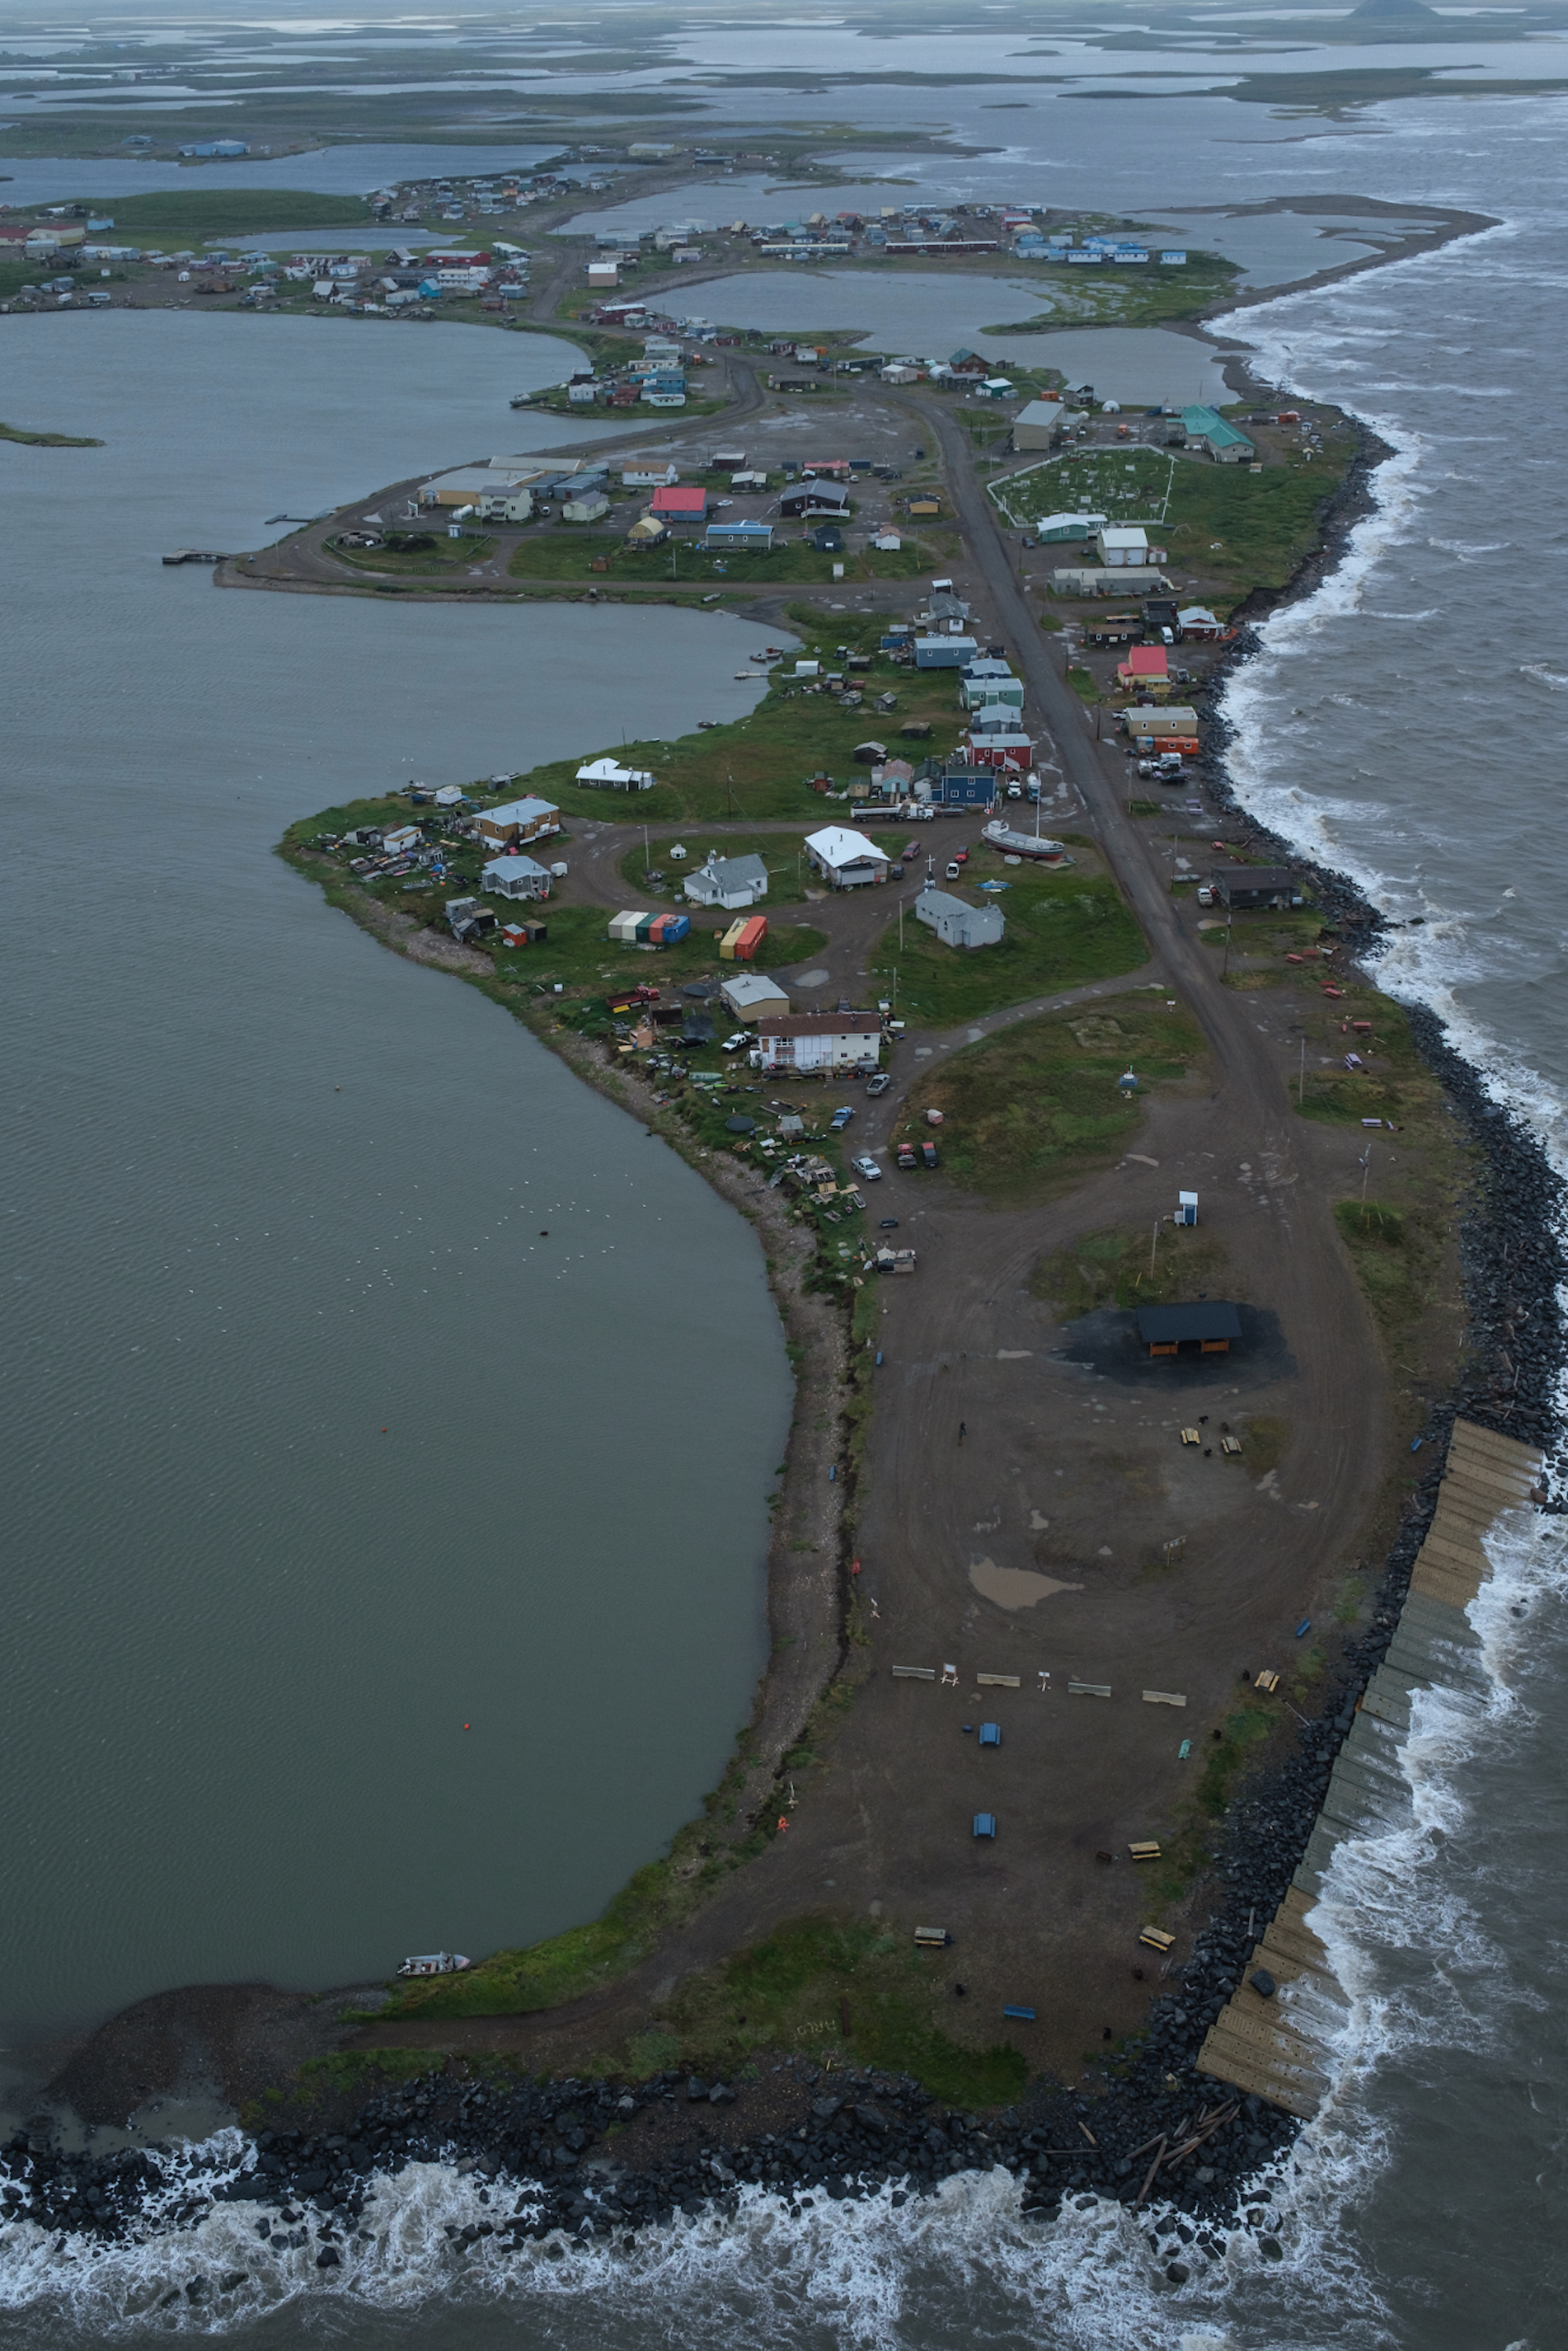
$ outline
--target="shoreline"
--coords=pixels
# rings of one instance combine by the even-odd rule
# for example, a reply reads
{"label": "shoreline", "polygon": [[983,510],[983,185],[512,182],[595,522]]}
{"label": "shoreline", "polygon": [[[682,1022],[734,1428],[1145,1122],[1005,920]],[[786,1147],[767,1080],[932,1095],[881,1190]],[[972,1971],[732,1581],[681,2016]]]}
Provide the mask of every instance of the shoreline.
{"label": "shoreline", "polygon": [[[1481,1072],[1445,1043],[1437,1017],[1416,1006],[1409,1008],[1413,1030],[1449,1099],[1470,1122],[1475,1140],[1486,1156],[1491,1190],[1486,1214],[1465,1227],[1467,1338],[1470,1358],[1480,1368],[1456,1383],[1455,1395],[1432,1412],[1433,1429],[1439,1432],[1458,1413],[1508,1415],[1499,1425],[1521,1434],[1551,1427],[1551,1382],[1562,1361],[1562,1334],[1549,1268],[1562,1258],[1548,1204],[1561,1205],[1562,1190],[1533,1135],[1487,1099]],[[1322,542],[1282,590],[1258,590],[1247,601],[1253,619],[1312,592],[1337,564],[1354,521],[1375,506],[1375,473],[1388,453],[1369,435],[1325,520]],[[1374,1609],[1382,1609],[1402,1570],[1406,1577],[1432,1509],[1437,1468],[1424,1477],[1397,1540],[1384,1564],[1385,1586]],[[1317,877],[1326,909],[1370,944],[1385,925],[1347,877],[1320,871]],[[1523,1308],[1531,1332],[1518,1354],[1510,1405],[1500,1403],[1495,1371],[1488,1374],[1485,1358],[1517,1338],[1518,1315],[1508,1311],[1510,1299],[1522,1286],[1529,1292]],[[1210,720],[1202,759],[1215,789],[1239,808],[1225,780],[1222,731]],[[1366,1655],[1363,1683],[1388,1646],[1375,1626],[1345,1653],[1354,1667]],[[1196,1946],[1187,1974],[1196,1974],[1238,1930],[1227,1914],[1210,1944]],[[718,1183],[716,1167],[699,1165],[695,1144],[682,1154],[745,1214],[750,1189]],[[1179,2027],[1161,2038],[1151,2012],[1150,2042],[1174,2061],[1183,2039]],[[1322,1722],[1326,1726],[1357,1684],[1353,1677],[1325,1697]],[[1295,1758],[1281,1769],[1281,1800],[1288,1799],[1300,1772]],[[1259,1796],[1255,1778],[1238,1791],[1231,1814]],[[1092,2102],[1097,2119],[1117,2103],[1117,2091]],[[539,1037],[574,1067],[563,1031],[560,1042]],[[1291,852],[1248,817],[1258,840]],[[614,1100],[602,1072],[578,1070]],[[1515,1419],[1521,1380],[1527,1382],[1523,1416]],[[1237,647],[1236,663],[1251,657],[1256,641]],[[1523,1280],[1510,1253],[1516,1250],[1528,1270]],[[1542,1228],[1550,1235],[1547,1249],[1538,1246]],[[620,1105],[641,1117],[633,1099]],[[473,2145],[491,2144],[477,2131]],[[883,2085],[859,2074],[874,2091]]]}

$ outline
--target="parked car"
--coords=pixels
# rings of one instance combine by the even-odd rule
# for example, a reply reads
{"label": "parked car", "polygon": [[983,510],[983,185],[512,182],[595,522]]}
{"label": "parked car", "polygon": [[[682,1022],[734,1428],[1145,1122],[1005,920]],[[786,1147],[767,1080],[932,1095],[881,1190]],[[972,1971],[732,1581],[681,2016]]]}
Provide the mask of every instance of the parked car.
{"label": "parked car", "polygon": [[885,1092],[891,1083],[891,1074],[886,1071],[880,1071],[868,1081],[865,1091],[868,1096],[874,1098]]}
{"label": "parked car", "polygon": [[868,1182],[882,1180],[882,1170],[876,1161],[868,1155],[863,1155],[854,1158],[852,1163],[853,1170]]}
{"label": "parked car", "polygon": [[909,862],[918,854],[918,847],[916,843],[912,841],[902,852],[902,862]]}
{"label": "parked car", "polygon": [[896,1164],[902,1169],[914,1169],[917,1164],[915,1147],[912,1143],[906,1141],[898,1144],[896,1156]]}
{"label": "parked car", "polygon": [[936,1147],[932,1142],[925,1142],[920,1145],[920,1157],[926,1169],[935,1169],[938,1165],[938,1156]]}
{"label": "parked car", "polygon": [[738,1050],[754,1041],[749,1032],[744,1029],[737,1032],[722,1042],[721,1050],[727,1053],[731,1053]]}
{"label": "parked car", "polygon": [[945,879],[950,882],[955,882],[960,879],[961,869],[957,862],[949,862],[946,865],[945,871]]}
{"label": "parked car", "polygon": [[841,1105],[833,1112],[831,1122],[831,1127],[832,1132],[841,1132],[851,1122],[854,1114],[853,1105]]}
{"label": "parked car", "polygon": [[953,853],[954,861],[960,866],[967,862],[969,854],[967,846],[957,848]]}

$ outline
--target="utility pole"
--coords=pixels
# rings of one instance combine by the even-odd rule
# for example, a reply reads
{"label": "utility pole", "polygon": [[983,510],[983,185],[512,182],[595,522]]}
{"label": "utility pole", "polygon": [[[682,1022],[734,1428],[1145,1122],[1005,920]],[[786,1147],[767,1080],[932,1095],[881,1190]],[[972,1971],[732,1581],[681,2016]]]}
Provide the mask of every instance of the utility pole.
{"label": "utility pole", "polygon": [[1222,980],[1228,973],[1233,926],[1233,907],[1228,907],[1228,917],[1222,973]]}
{"label": "utility pole", "polygon": [[644,823],[645,879],[651,871],[651,853],[648,825]]}
{"label": "utility pole", "polygon": [[1160,1228],[1160,1223],[1157,1219],[1152,1230],[1149,1278],[1153,1280],[1155,1269],[1155,1258]]}
{"label": "utility pole", "polygon": [[1305,1040],[1303,1032],[1301,1041],[1301,1049],[1298,1097],[1298,1108],[1301,1109],[1304,1099],[1304,1056]]}

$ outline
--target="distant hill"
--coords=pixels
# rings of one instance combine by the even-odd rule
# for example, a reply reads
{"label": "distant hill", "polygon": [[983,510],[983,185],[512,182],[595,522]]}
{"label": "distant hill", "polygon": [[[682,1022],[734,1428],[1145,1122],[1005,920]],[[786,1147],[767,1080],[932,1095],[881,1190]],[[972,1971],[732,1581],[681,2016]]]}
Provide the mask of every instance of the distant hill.
{"label": "distant hill", "polygon": [[1379,20],[1423,20],[1440,22],[1437,11],[1426,4],[1426,0],[1362,0],[1362,4],[1351,11],[1351,21]]}

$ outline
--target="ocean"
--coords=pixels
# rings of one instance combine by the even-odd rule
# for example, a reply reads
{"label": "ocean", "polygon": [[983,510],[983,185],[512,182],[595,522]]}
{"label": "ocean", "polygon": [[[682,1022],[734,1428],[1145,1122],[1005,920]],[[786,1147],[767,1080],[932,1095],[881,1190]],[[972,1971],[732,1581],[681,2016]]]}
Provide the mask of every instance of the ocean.
{"label": "ocean", "polygon": [[[1244,2231],[1179,2288],[1166,2283],[1134,2215],[1095,2204],[1045,2230],[1019,2219],[1016,2189],[1000,2177],[959,2179],[931,2203],[840,2205],[794,2220],[749,2189],[737,2220],[651,2233],[631,2252],[450,2251],[441,2224],[470,2217],[473,2183],[436,2166],[387,2182],[366,2245],[325,2283],[305,2257],[257,2255],[239,2211],[104,2254],[0,2239],[0,2344],[63,2346],[121,2332],[217,2331],[256,2345],[317,2335],[364,2350],[424,2341],[460,2351],[569,2343],[578,2351],[768,2344],[799,2351],[856,2344],[922,2351],[978,2341],[1004,2351],[1552,2351],[1563,2335],[1562,2193],[1568,2061],[1561,1984],[1568,1907],[1552,1858],[1563,1823],[1564,1554],[1556,1521],[1521,1513],[1491,1538],[1495,1578],[1471,1614],[1484,1637],[1481,1674],[1467,1691],[1421,1697],[1405,1754],[1410,1812],[1396,1831],[1341,1847],[1315,1920],[1349,1995],[1331,2100],[1270,2181],[1283,2260],[1267,2263]],[[995,87],[919,90],[917,109],[990,153],[876,162],[960,195],[1011,194],[1167,215],[1286,194],[1455,204],[1494,215],[1498,228],[1427,256],[1238,312],[1216,327],[1285,389],[1342,402],[1392,448],[1343,562],[1313,597],[1266,623],[1260,655],[1228,689],[1236,789],[1271,826],[1356,878],[1393,924],[1379,951],[1382,985],[1441,1012],[1453,1040],[1564,1165],[1568,1007],[1562,987],[1568,844],[1560,819],[1568,653],[1555,573],[1568,531],[1557,335],[1564,285],[1563,101],[1555,95],[1427,99],[1360,106],[1341,120],[1175,91],[1091,100],[1019,81],[998,116]],[[232,2320],[162,2297],[242,2247],[259,2284]],[[909,97],[868,77],[831,103],[876,129]]]}

